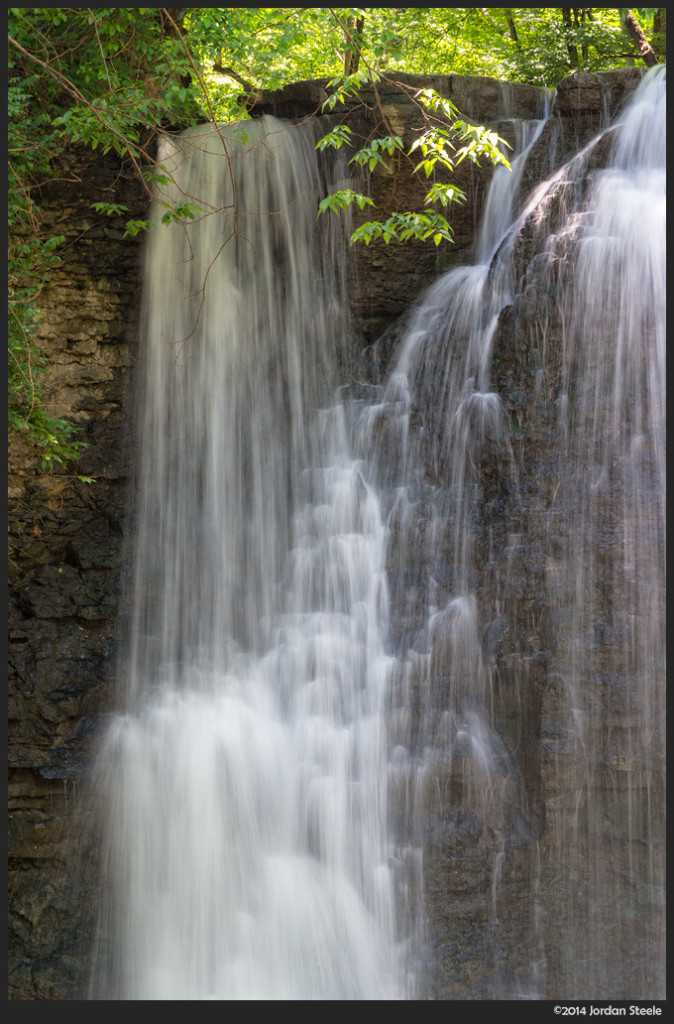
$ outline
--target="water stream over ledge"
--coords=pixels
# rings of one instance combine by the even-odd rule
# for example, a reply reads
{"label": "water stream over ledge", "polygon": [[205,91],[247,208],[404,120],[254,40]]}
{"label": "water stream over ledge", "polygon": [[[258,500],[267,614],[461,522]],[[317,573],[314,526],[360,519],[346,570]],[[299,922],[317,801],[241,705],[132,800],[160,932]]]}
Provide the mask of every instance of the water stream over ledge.
{"label": "water stream over ledge", "polygon": [[[606,169],[591,168],[591,148],[543,184],[518,210],[515,185],[496,175],[475,264],[442,277],[420,303],[385,385],[340,403],[338,361],[350,343],[343,233],[314,216],[323,189],[312,132],[269,117],[226,131],[226,143],[206,129],[190,130],[165,155],[184,194],[198,196],[206,212],[190,225],[155,232],[148,246],[137,419],[139,458],[123,707],[110,721],[97,761],[95,788],[105,822],[103,899],[91,999],[230,999],[663,998],[664,802],[664,72],[648,74],[610,137],[613,155]],[[542,276],[534,283],[521,252],[535,239]],[[545,443],[526,441],[524,424],[540,416]],[[544,122],[521,133],[522,162]],[[527,367],[528,393],[517,383],[517,358]]]}

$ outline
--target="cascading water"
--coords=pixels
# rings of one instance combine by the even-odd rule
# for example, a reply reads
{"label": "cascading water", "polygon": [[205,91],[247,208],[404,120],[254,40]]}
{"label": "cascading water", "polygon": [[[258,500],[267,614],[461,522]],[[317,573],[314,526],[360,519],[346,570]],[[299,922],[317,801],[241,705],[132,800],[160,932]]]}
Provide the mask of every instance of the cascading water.
{"label": "cascading water", "polygon": [[[424,860],[417,905],[423,905],[426,951],[422,985],[432,998],[650,998],[663,996],[664,792],[664,295],[664,69],[648,74],[619,121],[534,192],[516,218],[490,218],[482,230],[476,265],[451,271],[431,288],[412,320],[380,403],[366,411],[363,430],[380,451],[379,482],[389,502],[391,624],[400,655],[393,681],[392,739],[401,835],[415,835]],[[606,170],[598,170],[597,153],[611,148]],[[501,195],[494,209],[512,207]]]}
{"label": "cascading water", "polygon": [[[513,295],[514,271],[511,261],[494,257],[514,221],[516,198],[526,159],[545,125],[552,94],[541,91],[541,118],[528,123],[514,122],[516,142],[511,172],[498,168],[491,183],[473,265],[457,268],[439,279],[416,310],[380,402],[365,411],[359,424],[362,448],[383,451],[374,472],[389,503],[389,568],[399,660],[394,671],[390,729],[392,802],[399,804],[398,842],[406,853],[409,898],[418,911],[407,924],[424,990],[442,999],[442,992],[425,963],[434,956],[426,947],[432,885],[421,862],[434,819],[460,818],[476,812],[469,828],[494,832],[504,800],[518,801],[512,792],[516,770],[494,725],[492,653],[505,626],[501,596],[495,602],[494,617],[480,636],[478,617],[477,517],[483,489],[482,469],[490,462],[504,478],[512,501],[517,492],[517,475],[505,409],[499,396],[489,389],[491,347],[500,312]],[[465,911],[454,906],[451,882],[444,881],[438,897],[444,912],[455,913],[457,963],[465,958],[473,925]],[[493,931],[495,896],[504,850],[498,841],[481,870],[491,889],[487,931]],[[494,997],[503,994],[492,986],[487,994]]]}
{"label": "cascading water", "polygon": [[202,207],[193,224],[154,231],[147,258],[137,515],[126,712],[113,718],[100,753],[97,784],[105,809],[106,902],[92,988],[93,997],[128,999],[391,999],[403,995],[393,932],[392,888],[386,843],[385,691],[388,662],[383,649],[387,597],[383,563],[384,533],[376,500],[346,447],[342,409],[334,404],[335,368],[346,330],[343,267],[325,235],[317,245],[316,207],[321,194],[313,131],[268,118],[226,132],[190,131],[161,156],[181,192]]}
{"label": "cascading water", "polygon": [[[518,176],[545,121],[524,127],[511,175],[495,172],[474,265],[441,277],[417,309],[388,382],[345,404],[336,403],[337,361],[347,345],[342,238],[316,237],[315,209],[321,192],[311,131],[269,119],[213,137],[190,131],[165,155],[180,189],[203,207],[195,223],[155,233],[148,253],[136,528],[124,713],[113,716],[98,759],[96,783],[105,822],[104,904],[91,995],[111,999],[661,998],[663,994],[664,782],[664,72],[647,75],[620,121],[517,206]],[[595,156],[610,143],[607,170]]]}
{"label": "cascading water", "polygon": [[[665,134],[665,71],[661,67],[647,75],[615,130],[609,166],[593,175],[588,199],[569,228],[577,237],[573,284],[560,290],[564,323],[562,376],[559,403],[558,439],[565,456],[557,499],[567,518],[568,547],[565,562],[550,569],[549,594],[553,626],[559,638],[553,685],[565,716],[566,742],[571,754],[555,785],[568,794],[555,802],[558,829],[550,851],[575,897],[568,902],[558,982],[603,994],[622,991],[625,997],[664,992],[665,529]],[[549,532],[556,533],[553,505]]]}

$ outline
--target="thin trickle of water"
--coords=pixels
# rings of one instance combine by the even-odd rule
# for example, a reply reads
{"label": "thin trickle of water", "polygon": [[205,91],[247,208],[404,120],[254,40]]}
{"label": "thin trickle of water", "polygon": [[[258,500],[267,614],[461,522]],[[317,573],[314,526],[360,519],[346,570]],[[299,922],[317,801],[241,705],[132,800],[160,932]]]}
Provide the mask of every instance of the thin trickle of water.
{"label": "thin trickle of water", "polygon": [[529,121],[515,120],[513,124],[515,135],[514,149],[510,160],[511,170],[499,164],[494,172],[482,216],[476,251],[476,263],[488,263],[515,219],[516,210],[515,203],[528,155],[539,137],[549,117],[554,97],[554,90],[544,91],[544,109],[540,118]]}
{"label": "thin trickle of water", "polygon": [[316,210],[321,191],[312,131],[269,118],[246,126],[247,142],[192,129],[162,153],[180,189],[203,207],[194,222],[154,231],[147,254],[138,417],[139,471],[124,713],[112,717],[98,761],[97,784],[105,820],[105,898],[92,990],[97,999],[391,999],[404,995],[394,937],[392,879],[387,850],[384,707],[389,663],[382,646],[387,616],[383,523],[362,466],[348,455],[342,409],[335,402],[335,367],[347,329],[342,260],[332,251],[344,238],[317,237]]}

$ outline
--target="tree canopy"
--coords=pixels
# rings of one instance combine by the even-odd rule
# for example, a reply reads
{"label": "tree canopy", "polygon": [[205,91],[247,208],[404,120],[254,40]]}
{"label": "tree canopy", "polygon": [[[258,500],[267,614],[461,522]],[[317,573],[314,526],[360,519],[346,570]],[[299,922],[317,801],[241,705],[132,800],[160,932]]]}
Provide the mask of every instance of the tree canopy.
{"label": "tree canopy", "polygon": [[[8,158],[9,162],[9,426],[36,444],[47,465],[76,459],[79,444],[71,424],[51,416],[39,384],[45,361],[35,342],[34,327],[40,311],[40,290],[57,258],[61,237],[45,237],[40,221],[40,191],[57,173],[65,147],[77,145],[114,153],[132,165],[149,190],[164,172],[155,162],[156,135],[201,121],[224,122],[247,117],[245,102],[255,92],[307,79],[332,78],[335,93],[402,72],[480,75],[550,87],[574,70],[597,71],[639,62],[649,65],[664,60],[665,9],[530,8],[526,9],[331,8],[9,8]],[[456,156],[485,154],[492,160],[505,159],[497,141],[462,121],[458,110],[437,110],[437,97],[428,96],[428,110],[452,121],[464,148]],[[371,141],[362,161],[385,159],[399,143],[393,137]],[[436,213],[416,231],[416,237],[448,237],[442,213]],[[95,203],[99,216],[124,216],[127,211],[119,203]],[[192,216],[189,202],[165,211],[164,221]],[[360,200],[353,195],[326,199],[325,209]],[[126,232],[131,235],[148,228],[148,221],[126,220]],[[451,189],[443,195],[436,191],[432,200],[442,205],[454,198]],[[418,164],[429,174],[430,144]],[[409,223],[391,236],[404,240]],[[325,145],[346,142],[335,137]]]}
{"label": "tree canopy", "polygon": [[359,63],[380,73],[453,73],[480,75],[552,88],[573,70],[599,71],[645,59],[636,33],[640,32],[663,57],[665,9],[528,8],[524,9],[489,8],[437,9],[414,8],[320,9],[185,9],[181,20],[194,53],[223,113],[243,90],[278,87],[289,82],[355,72]]}

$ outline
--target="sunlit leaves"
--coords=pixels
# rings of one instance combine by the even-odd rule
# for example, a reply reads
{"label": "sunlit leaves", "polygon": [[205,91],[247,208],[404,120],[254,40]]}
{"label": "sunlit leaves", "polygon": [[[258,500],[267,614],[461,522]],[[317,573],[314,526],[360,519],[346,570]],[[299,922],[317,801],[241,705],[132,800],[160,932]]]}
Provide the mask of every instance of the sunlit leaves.
{"label": "sunlit leaves", "polygon": [[[427,89],[417,94],[426,109],[443,118],[454,118],[451,124],[443,124],[436,117],[412,144],[407,155],[418,153],[424,158],[414,168],[415,172],[423,171],[428,179],[439,169],[450,174],[457,163],[466,158],[476,163],[483,157],[495,165],[501,163],[511,168],[500,147],[507,145],[494,131],[468,123],[457,116],[459,111],[452,102],[441,97],[433,90]],[[452,229],[446,217],[436,210],[394,212],[385,220],[370,220],[359,225],[351,235],[351,244],[361,242],[367,245],[380,240],[385,243],[432,240],[437,247],[442,241],[453,241]],[[390,167],[388,158],[404,150],[401,136],[387,136],[372,139],[356,153],[350,161],[372,173],[379,169],[388,172]],[[447,209],[453,202],[465,202],[465,195],[459,187],[448,182],[434,181],[426,192],[424,207],[437,205]],[[325,197],[319,205],[319,215],[328,210],[339,213],[356,201],[362,210],[365,204],[374,205],[371,199],[346,188]],[[344,143],[351,144],[352,131],[344,125],[335,128],[319,141],[317,148],[340,148]],[[456,151],[456,144],[460,142],[465,143]]]}
{"label": "sunlit leaves", "polygon": [[351,138],[353,133],[350,127],[346,125],[338,125],[333,129],[322,137],[316,145],[316,147],[319,151],[323,151],[328,148],[340,149],[343,144],[350,144]]}
{"label": "sunlit leaves", "polygon": [[447,130],[432,126],[414,141],[409,153],[411,154],[419,150],[423,158],[415,168],[415,171],[423,170],[426,177],[430,177],[438,163],[451,172],[454,168],[454,161],[450,153],[454,148],[450,138],[450,134]]}
{"label": "sunlit leaves", "polygon": [[430,88],[420,89],[415,95],[415,98],[422,103],[425,108],[442,116],[448,121],[450,121],[459,116],[459,110],[453,102],[449,99],[441,96],[434,90]]}
{"label": "sunlit leaves", "polygon": [[[474,163],[478,163],[481,157],[485,157],[495,165],[502,164],[511,167],[501,148],[509,145],[494,131],[478,125],[471,124],[460,118],[458,109],[453,102],[440,96],[433,89],[425,89],[417,93],[417,97],[427,109],[435,112],[451,122],[451,129],[432,124],[412,145],[410,152],[419,150],[423,159],[414,170],[423,170],[428,178],[438,163],[452,172],[455,165],[467,158]],[[466,142],[461,148],[456,148],[455,142]]]}
{"label": "sunlit leaves", "polygon": [[386,172],[390,170],[389,164],[384,155],[385,153],[391,156],[397,151],[401,151],[403,147],[402,139],[398,135],[380,138],[375,138],[357,152],[350,162],[363,166],[367,166],[370,172],[374,171],[377,166],[382,166]]}
{"label": "sunlit leaves", "polygon": [[426,195],[424,201],[424,205],[432,205],[439,202],[444,208],[455,202],[461,203],[465,202],[465,193],[455,185],[436,182],[431,186]]}
{"label": "sunlit leaves", "polygon": [[446,218],[437,212],[421,213],[408,212],[401,213],[395,212],[385,221],[371,221],[363,223],[352,233],[351,243],[363,242],[366,246],[380,238],[386,245],[393,241],[406,242],[412,239],[424,241],[430,238],[436,246],[443,240],[452,241],[453,236],[451,228]]}
{"label": "sunlit leaves", "polygon": [[499,147],[504,146],[510,148],[509,144],[499,137],[495,131],[467,123],[458,119],[453,126],[454,130],[461,141],[468,140],[466,144],[458,149],[456,153],[456,164],[467,157],[472,163],[478,163],[481,157],[485,156],[495,165],[502,164],[511,170],[509,162]]}
{"label": "sunlit leaves", "polygon": [[347,209],[354,201],[362,211],[366,205],[375,206],[374,201],[369,197],[350,189],[342,189],[328,195],[320,201],[318,215],[329,210],[338,213]]}
{"label": "sunlit leaves", "polygon": [[364,86],[380,80],[380,76],[375,72],[369,69],[361,69],[349,75],[332,78],[327,84],[327,90],[331,91],[323,106],[324,111],[332,109],[338,104],[344,104],[349,96],[355,96]]}

